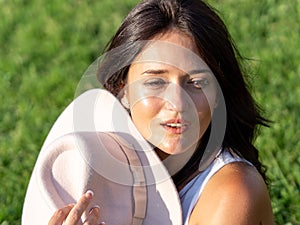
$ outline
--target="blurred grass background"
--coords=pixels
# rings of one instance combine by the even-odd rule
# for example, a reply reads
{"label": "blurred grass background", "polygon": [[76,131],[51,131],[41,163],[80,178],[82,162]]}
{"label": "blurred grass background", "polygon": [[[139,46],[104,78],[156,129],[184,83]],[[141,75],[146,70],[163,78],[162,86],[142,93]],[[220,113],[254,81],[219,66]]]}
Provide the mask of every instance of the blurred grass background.
{"label": "blurred grass background", "polygon": [[[108,0],[47,0],[0,0],[0,93],[1,98],[0,109],[0,225],[12,225],[21,223],[22,205],[30,175],[40,148],[49,130],[59,114],[74,97],[77,84],[87,67],[98,57],[128,11],[136,4],[137,0],[112,1]],[[210,4],[220,11],[220,15],[225,21],[238,47],[243,55],[250,59],[247,64],[254,95],[259,103],[265,110],[265,116],[274,121],[270,129],[263,129],[256,143],[261,152],[261,158],[268,168],[268,175],[271,179],[270,191],[276,223],[288,225],[300,224],[300,128],[300,25],[300,0],[209,0]]]}

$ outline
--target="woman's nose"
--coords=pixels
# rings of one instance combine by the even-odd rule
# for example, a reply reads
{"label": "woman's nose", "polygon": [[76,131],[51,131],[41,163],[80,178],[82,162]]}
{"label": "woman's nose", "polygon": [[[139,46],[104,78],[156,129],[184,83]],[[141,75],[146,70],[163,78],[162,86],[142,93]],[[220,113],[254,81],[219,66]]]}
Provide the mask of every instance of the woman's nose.
{"label": "woman's nose", "polygon": [[167,88],[163,97],[166,103],[167,110],[168,109],[174,111],[181,112],[186,111],[192,100],[191,99],[185,90],[179,85],[175,83],[171,83]]}

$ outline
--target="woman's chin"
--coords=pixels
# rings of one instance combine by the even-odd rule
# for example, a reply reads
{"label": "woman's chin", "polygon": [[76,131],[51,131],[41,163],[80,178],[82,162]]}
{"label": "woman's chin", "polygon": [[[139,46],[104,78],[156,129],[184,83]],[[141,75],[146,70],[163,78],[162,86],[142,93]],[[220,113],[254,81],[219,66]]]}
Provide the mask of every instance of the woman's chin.
{"label": "woman's chin", "polygon": [[164,152],[164,154],[169,156],[170,155],[179,155],[188,152],[192,151],[194,152],[196,148],[197,144],[196,143],[194,144],[190,143],[174,142],[169,143],[165,142],[165,143],[158,145],[157,145],[161,152]]}

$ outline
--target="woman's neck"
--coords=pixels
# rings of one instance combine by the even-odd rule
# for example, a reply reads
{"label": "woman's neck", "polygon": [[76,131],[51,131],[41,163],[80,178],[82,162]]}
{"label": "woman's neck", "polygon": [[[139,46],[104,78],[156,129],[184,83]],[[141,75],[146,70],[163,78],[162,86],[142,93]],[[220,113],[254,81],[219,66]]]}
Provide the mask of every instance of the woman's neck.
{"label": "woman's neck", "polygon": [[185,152],[178,154],[171,155],[166,153],[163,151],[157,148],[154,148],[154,150],[166,168],[171,176],[172,176],[181,170],[188,162],[194,153],[196,148],[194,145],[190,150],[186,150]]}

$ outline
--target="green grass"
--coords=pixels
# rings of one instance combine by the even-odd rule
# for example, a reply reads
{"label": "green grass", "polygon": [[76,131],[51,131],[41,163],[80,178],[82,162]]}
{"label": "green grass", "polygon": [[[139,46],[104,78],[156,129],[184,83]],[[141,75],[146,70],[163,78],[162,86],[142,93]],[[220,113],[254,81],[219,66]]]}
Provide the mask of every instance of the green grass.
{"label": "green grass", "polygon": [[223,1],[219,0],[217,6],[225,19],[238,46],[242,52],[246,57],[250,58],[249,62],[251,74],[250,78],[256,98],[259,103],[265,110],[266,117],[274,121],[270,129],[263,129],[261,134],[257,140],[257,145],[261,152],[261,157],[263,161],[268,167],[268,175],[272,181],[270,188],[273,208],[276,220],[276,224],[300,224],[300,124],[299,113],[300,115],[300,84],[299,80],[300,76],[300,28],[299,24],[300,20],[300,1],[294,0],[281,1],[273,0],[254,1],[240,0],[238,4],[237,1]]}
{"label": "green grass", "polygon": [[[68,103],[73,99],[78,82],[87,67],[100,55],[103,48],[117,28],[124,16],[137,1],[133,0],[120,1],[102,0],[95,1],[69,0],[64,1],[56,0],[49,1],[31,0],[0,0],[0,89],[1,95],[0,118],[0,224],[7,225],[20,224],[22,204],[31,172],[43,141],[56,118]],[[261,151],[261,158],[268,167],[268,174],[272,181],[270,188],[273,207],[277,224],[300,224],[300,120],[300,88],[299,84],[300,72],[300,0],[287,0],[283,1],[273,0],[211,0],[210,3],[219,10],[243,55],[250,59],[248,63],[254,93],[258,102],[265,110],[265,115],[273,121],[271,129],[263,129],[257,140],[257,145]]]}

